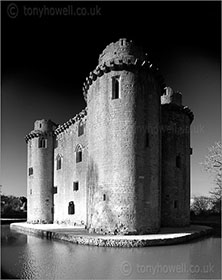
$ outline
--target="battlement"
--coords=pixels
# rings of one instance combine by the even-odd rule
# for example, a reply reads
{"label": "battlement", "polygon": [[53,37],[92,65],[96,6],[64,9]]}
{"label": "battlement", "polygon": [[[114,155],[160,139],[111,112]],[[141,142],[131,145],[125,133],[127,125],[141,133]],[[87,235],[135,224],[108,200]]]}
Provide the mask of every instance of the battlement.
{"label": "battlement", "polygon": [[168,108],[170,110],[179,111],[177,112],[182,112],[188,115],[190,119],[190,123],[192,122],[194,118],[194,114],[193,113],[188,107],[189,106],[183,106],[182,103],[182,94],[179,92],[174,92],[172,88],[170,87],[166,87],[165,90],[164,94],[161,97],[161,104],[164,108]]}
{"label": "battlement", "polygon": [[113,42],[106,46],[102,53],[99,57],[99,64],[103,64],[103,63],[116,58],[122,58],[127,57],[128,59],[132,59],[137,58],[141,60],[143,60],[146,58],[146,54],[142,48],[136,45],[135,44],[132,40],[127,40],[126,38],[122,38],[117,41],[118,42]]}
{"label": "battlement", "polygon": [[67,129],[73,124],[83,119],[87,114],[87,106],[86,108],[81,111],[81,112],[77,114],[72,118],[68,120],[68,121],[61,125],[57,125],[53,122],[50,120],[46,120],[44,119],[40,120],[36,120],[34,124],[34,130],[33,130],[28,134],[25,137],[26,144],[30,139],[37,137],[44,136],[45,136],[49,133],[54,133],[52,134],[57,135],[61,133]]}
{"label": "battlement", "polygon": [[36,120],[34,123],[34,130],[39,130],[43,132],[47,132],[52,131],[58,126],[55,123],[50,120],[43,119],[41,120]]}
{"label": "battlement", "polygon": [[179,106],[182,106],[182,94],[179,92],[174,92],[172,88],[168,87],[166,87],[164,93],[161,97],[161,104],[171,104],[171,103],[175,104]]}
{"label": "battlement", "polygon": [[166,85],[163,77],[159,70],[159,68],[153,65],[149,59],[147,53],[145,53],[143,49],[135,45],[135,43],[126,39],[119,39],[117,42],[109,44],[104,50],[102,54],[100,55],[99,59],[99,63],[95,69],[95,70],[91,71],[87,77],[85,82],[83,84],[83,95],[86,102],[87,100],[87,93],[89,88],[97,78],[102,77],[103,75],[112,71],[122,71],[120,70],[133,71],[137,69],[151,72],[158,82],[163,92]]}
{"label": "battlement", "polygon": [[189,119],[191,124],[194,118],[194,114],[193,113],[188,106],[178,106],[177,104],[173,103],[164,103],[166,104],[162,104],[162,109],[165,110],[172,111],[188,115]]}
{"label": "battlement", "polygon": [[28,134],[25,137],[26,144],[30,139],[41,136],[46,136],[48,134],[52,134],[54,130],[55,130],[58,125],[53,122],[54,121],[43,119],[39,120],[36,120],[34,123],[34,130],[33,130]]}
{"label": "battlement", "polygon": [[58,126],[56,130],[54,132],[55,135],[57,135],[61,133],[67,129],[73,124],[83,119],[87,114],[87,107],[84,109],[79,113],[75,115],[76,116],[70,119],[66,122],[63,124]]}

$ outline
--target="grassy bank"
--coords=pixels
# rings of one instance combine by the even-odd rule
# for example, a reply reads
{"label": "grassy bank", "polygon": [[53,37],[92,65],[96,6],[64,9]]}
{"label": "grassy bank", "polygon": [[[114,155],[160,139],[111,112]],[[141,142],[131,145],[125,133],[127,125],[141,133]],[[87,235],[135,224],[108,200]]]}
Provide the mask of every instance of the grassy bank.
{"label": "grassy bank", "polygon": [[221,236],[221,215],[212,214],[207,215],[201,214],[203,215],[191,215],[191,224],[194,224],[205,225],[213,228],[216,236]]}

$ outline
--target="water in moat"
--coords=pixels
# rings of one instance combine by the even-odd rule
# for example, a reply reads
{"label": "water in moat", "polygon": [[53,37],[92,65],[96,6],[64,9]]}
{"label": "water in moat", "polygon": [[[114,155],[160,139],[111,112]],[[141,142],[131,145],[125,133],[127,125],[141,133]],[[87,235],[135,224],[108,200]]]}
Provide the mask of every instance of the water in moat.
{"label": "water in moat", "polygon": [[145,279],[221,279],[221,239],[218,237],[210,237],[193,241],[188,243],[177,245],[148,247],[144,248],[111,248],[77,245],[66,242],[49,240],[27,234],[23,234],[10,230],[9,225],[2,225],[1,240],[1,256],[2,278],[39,279]]}

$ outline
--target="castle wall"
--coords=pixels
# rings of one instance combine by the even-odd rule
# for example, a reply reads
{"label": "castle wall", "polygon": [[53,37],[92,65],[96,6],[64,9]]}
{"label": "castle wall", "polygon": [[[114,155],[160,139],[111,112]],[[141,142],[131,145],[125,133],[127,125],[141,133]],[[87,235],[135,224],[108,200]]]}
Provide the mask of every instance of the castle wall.
{"label": "castle wall", "polygon": [[[160,226],[185,226],[189,224],[190,210],[190,127],[193,117],[192,112],[186,107],[182,106],[182,95],[169,88],[160,96],[165,86],[158,69],[153,66],[142,49],[125,39],[121,39],[115,43],[108,45],[99,57],[99,64],[94,71],[89,74],[83,86],[83,94],[88,107],[64,124],[57,126],[52,121],[40,120],[35,122],[34,130],[25,137],[28,145],[27,165],[27,172],[28,222],[51,223],[74,225],[85,224],[92,232],[118,234],[128,234],[137,233],[141,234],[158,232]],[[79,123],[84,125],[84,133],[79,133]],[[46,143],[41,143],[41,138],[46,139]]]}
{"label": "castle wall", "polygon": [[[154,232],[158,231],[160,224],[160,167],[159,150],[160,146],[159,127],[159,89],[151,75],[144,71],[135,70],[135,72],[122,70],[123,71],[112,71],[104,74],[92,83],[88,91],[87,96],[88,118],[87,122],[88,136],[88,150],[89,154],[87,175],[88,197],[89,210],[88,211],[88,226],[98,232],[118,233],[147,232]],[[120,99],[112,99],[112,77],[116,75],[120,75]],[[145,136],[148,123],[157,129],[153,133],[149,135],[149,147],[145,147]]]}
{"label": "castle wall", "polygon": [[169,105],[162,105],[162,122],[163,126],[162,133],[162,194],[161,217],[161,222],[162,226],[187,226],[190,222],[190,121],[190,117],[176,106],[173,107]]}
{"label": "castle wall", "polygon": [[[74,225],[75,224],[86,224],[86,213],[87,209],[86,202],[86,180],[87,158],[88,158],[87,153],[86,128],[84,131],[84,135],[78,136],[78,122],[76,122],[63,132],[57,135],[57,146],[54,153],[54,186],[57,187],[57,193],[54,194],[54,223]],[[76,147],[80,144],[82,148],[82,161],[77,163],[76,162]],[[68,212],[69,202],[74,201],[74,214],[69,214]],[[57,170],[56,161],[59,154],[62,158],[61,165],[61,169]],[[78,189],[76,192],[73,188],[73,183],[78,181]]]}

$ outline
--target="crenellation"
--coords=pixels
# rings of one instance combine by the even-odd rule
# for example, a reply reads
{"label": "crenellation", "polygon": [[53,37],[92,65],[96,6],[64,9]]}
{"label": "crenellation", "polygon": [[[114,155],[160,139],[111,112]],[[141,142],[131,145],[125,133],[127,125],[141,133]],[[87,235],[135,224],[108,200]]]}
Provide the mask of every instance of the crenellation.
{"label": "crenellation", "polygon": [[[87,101],[87,94],[88,90],[92,84],[96,81],[98,77],[102,77],[105,74],[110,72],[111,71],[119,71],[128,70],[133,71],[135,67],[139,69],[143,69],[146,71],[152,71],[152,72],[155,77],[158,76],[158,80],[162,91],[164,91],[165,85],[164,80],[162,76],[159,71],[158,67],[154,67],[152,63],[145,58],[145,60],[141,60],[137,58],[133,58],[121,57],[122,58],[118,58],[107,60],[109,61],[104,61],[102,65],[97,65],[97,66],[94,71],[90,73],[88,77],[86,77],[86,82],[83,83],[83,94],[86,101]],[[96,74],[95,75],[92,79],[92,73]]]}

